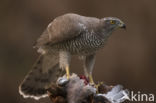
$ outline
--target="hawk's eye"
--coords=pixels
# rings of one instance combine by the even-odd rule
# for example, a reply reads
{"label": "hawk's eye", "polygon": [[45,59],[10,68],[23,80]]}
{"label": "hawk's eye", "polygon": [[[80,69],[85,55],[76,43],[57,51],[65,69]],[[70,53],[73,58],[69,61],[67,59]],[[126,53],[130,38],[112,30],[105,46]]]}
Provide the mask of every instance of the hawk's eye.
{"label": "hawk's eye", "polygon": [[113,20],[110,21],[111,24],[115,24],[115,21]]}

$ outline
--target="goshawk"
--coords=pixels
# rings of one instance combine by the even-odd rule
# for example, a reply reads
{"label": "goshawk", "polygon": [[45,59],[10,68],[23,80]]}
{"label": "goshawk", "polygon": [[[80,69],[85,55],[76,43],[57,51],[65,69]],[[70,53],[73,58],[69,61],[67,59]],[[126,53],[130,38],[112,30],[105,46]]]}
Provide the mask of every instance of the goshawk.
{"label": "goshawk", "polygon": [[113,31],[119,28],[124,28],[126,27],[124,23],[119,19],[115,17],[107,17],[100,19],[93,17],[88,17],[79,15],[77,14],[69,13],[64,15],[58,17],[51,22],[43,33],[39,38],[36,43],[34,47],[37,48],[40,55],[37,61],[34,65],[32,69],[25,78],[24,80],[19,87],[19,92],[25,97],[31,97],[37,99],[47,96],[46,89],[52,82],[56,82],[57,79],[64,74],[64,71],[66,71],[66,75],[68,79],[70,75],[69,70],[69,68],[72,54],[73,55],[84,56],[84,69],[86,77],[88,77],[90,83],[94,83],[92,77],[93,65],[94,67],[96,51],[101,48],[103,47],[107,40],[109,38]]}

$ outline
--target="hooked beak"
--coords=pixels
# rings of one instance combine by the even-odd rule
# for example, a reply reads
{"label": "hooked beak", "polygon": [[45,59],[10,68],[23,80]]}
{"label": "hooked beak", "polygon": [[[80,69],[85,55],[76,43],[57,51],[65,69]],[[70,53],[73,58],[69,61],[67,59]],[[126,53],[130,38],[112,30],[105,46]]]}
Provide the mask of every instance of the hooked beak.
{"label": "hooked beak", "polygon": [[126,29],[126,26],[122,21],[119,26],[120,28],[125,29]]}

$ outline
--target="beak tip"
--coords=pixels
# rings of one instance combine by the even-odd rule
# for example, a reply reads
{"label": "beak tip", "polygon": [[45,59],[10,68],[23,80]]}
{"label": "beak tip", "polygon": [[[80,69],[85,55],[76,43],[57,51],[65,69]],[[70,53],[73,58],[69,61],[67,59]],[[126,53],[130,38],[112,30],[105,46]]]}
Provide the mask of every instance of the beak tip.
{"label": "beak tip", "polygon": [[124,23],[121,27],[121,28],[126,29],[126,25]]}

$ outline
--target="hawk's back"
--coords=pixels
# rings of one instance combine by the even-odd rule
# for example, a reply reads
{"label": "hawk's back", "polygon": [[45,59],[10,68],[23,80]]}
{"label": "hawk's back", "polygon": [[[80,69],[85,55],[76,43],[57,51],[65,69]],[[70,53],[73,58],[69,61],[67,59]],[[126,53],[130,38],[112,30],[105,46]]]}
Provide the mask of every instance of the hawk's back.
{"label": "hawk's back", "polygon": [[44,45],[48,43],[53,44],[65,41],[73,38],[79,35],[80,35],[80,33],[86,30],[89,30],[94,28],[99,25],[99,21],[100,22],[98,18],[91,17],[87,17],[76,14],[70,13],[63,15],[56,18],[50,23],[45,31],[40,37],[37,41],[36,46],[39,47]]}

